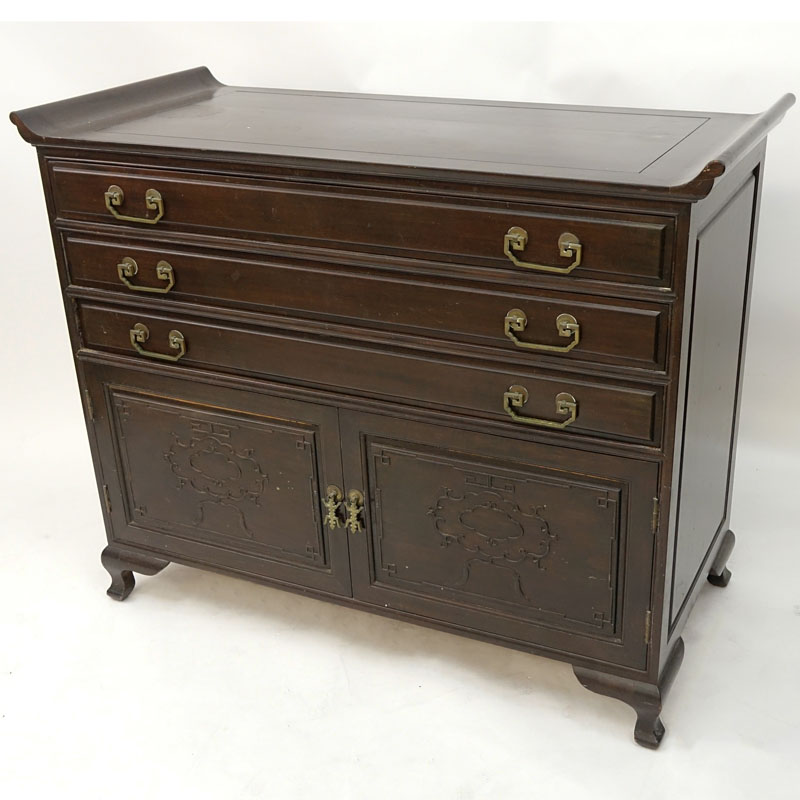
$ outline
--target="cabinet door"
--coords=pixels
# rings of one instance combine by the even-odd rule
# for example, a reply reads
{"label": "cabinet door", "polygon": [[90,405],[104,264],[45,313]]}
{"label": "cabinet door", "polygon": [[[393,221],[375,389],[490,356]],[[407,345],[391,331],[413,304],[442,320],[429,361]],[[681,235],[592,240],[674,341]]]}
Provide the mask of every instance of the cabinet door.
{"label": "cabinet door", "polygon": [[102,481],[108,488],[110,541],[144,547],[170,558],[350,595],[347,541],[342,528],[330,532],[324,524],[325,487],[329,484],[342,485],[337,409],[199,382],[124,369],[89,365],[84,368],[91,400]]}
{"label": "cabinet door", "polygon": [[361,600],[526,646],[533,645],[567,657],[575,654],[638,668],[646,666],[646,613],[649,608],[653,549],[651,522],[658,470],[655,463],[354,412],[340,412],[346,489],[359,489],[365,496],[361,530],[349,533],[354,596]]}

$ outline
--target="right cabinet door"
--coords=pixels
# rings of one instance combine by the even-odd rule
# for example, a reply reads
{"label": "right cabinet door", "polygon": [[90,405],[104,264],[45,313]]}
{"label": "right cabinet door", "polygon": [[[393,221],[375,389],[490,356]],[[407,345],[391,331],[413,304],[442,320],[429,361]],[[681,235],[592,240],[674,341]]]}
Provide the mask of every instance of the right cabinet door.
{"label": "right cabinet door", "polygon": [[364,494],[364,509],[349,535],[354,597],[372,604],[406,611],[416,616],[520,644],[639,668],[646,667],[646,613],[649,608],[654,539],[651,524],[659,470],[657,463],[345,410],[340,415],[346,487]]}

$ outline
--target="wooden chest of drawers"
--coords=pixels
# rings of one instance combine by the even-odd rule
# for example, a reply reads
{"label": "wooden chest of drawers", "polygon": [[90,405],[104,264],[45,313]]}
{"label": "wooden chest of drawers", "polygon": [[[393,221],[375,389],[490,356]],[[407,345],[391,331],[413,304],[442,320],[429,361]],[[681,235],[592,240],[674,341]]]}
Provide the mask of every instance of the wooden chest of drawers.
{"label": "wooden chest of drawers", "polygon": [[704,579],[725,586],[733,536],[728,527],[738,403],[766,135],[795,99],[788,95],[761,116],[627,110],[246,89],[223,86],[202,68],[11,114],[23,137],[37,147],[108,539],[102,560],[112,577],[109,595],[123,600],[134,587],[133,571],[152,575],[173,561],[226,572],[567,661],[585,687],[626,701],[637,711],[636,741],[655,748],[663,736],[661,701],[683,657],[682,628]]}

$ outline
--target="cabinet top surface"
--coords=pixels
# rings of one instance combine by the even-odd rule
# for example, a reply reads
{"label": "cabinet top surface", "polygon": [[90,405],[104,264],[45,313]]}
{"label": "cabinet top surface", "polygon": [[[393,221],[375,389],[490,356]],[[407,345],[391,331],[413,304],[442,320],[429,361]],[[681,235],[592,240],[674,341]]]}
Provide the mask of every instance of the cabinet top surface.
{"label": "cabinet top surface", "polygon": [[248,156],[307,166],[348,167],[356,171],[421,171],[478,178],[475,173],[498,177],[579,183],[614,184],[665,190],[720,176],[737,149],[755,145],[780,118],[795,99],[789,94],[762,115],[751,115],[624,109],[232,87],[218,83],[205,68],[200,68],[13,113],[12,118],[25,138],[37,145],[56,144],[199,152],[237,159]]}

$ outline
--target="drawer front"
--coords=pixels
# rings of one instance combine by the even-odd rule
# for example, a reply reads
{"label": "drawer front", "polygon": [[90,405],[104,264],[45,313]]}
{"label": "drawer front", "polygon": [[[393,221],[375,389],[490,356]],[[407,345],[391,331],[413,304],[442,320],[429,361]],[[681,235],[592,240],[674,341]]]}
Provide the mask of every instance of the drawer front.
{"label": "drawer front", "polygon": [[482,285],[469,288],[436,283],[417,277],[403,280],[363,270],[327,269],[312,266],[276,264],[237,256],[198,254],[181,249],[93,241],[69,234],[64,242],[71,281],[77,285],[117,290],[135,296],[163,297],[166,302],[185,301],[211,303],[347,321],[443,338],[458,343],[472,343],[498,347],[511,353],[595,362],[654,370],[664,370],[668,330],[669,306],[627,301],[588,303],[578,295],[522,289],[504,292],[487,290]]}
{"label": "drawer front", "polygon": [[271,242],[382,253],[451,262],[477,264],[536,275],[558,275],[566,281],[579,278],[648,285],[667,285],[671,263],[674,229],[669,217],[504,203],[478,204],[385,191],[351,190],[220,176],[204,176],[168,171],[67,165],[57,162],[50,166],[56,214],[60,219],[88,219],[131,228],[185,231],[267,240]]}
{"label": "drawer front", "polygon": [[349,535],[354,598],[519,642],[639,668],[646,666],[646,610],[649,606],[653,538],[649,528],[659,469],[655,463],[584,452],[347,410],[340,415],[345,480],[349,491],[358,490],[364,498],[358,528]]}
{"label": "drawer front", "polygon": [[167,556],[350,595],[347,541],[324,525],[327,484],[342,485],[337,409],[247,392],[93,364],[84,366],[102,477],[109,490],[109,540],[153,549]]}
{"label": "drawer front", "polygon": [[79,322],[85,348],[119,352],[143,361],[171,361],[181,365],[234,372],[292,382],[322,386],[363,396],[394,400],[497,420],[514,429],[558,430],[565,434],[587,434],[648,444],[657,444],[663,403],[662,387],[635,387],[609,381],[578,379],[571,375],[544,375],[541,371],[519,367],[419,357],[319,339],[301,339],[263,330],[203,323],[175,315],[164,316],[84,303],[79,306]]}

